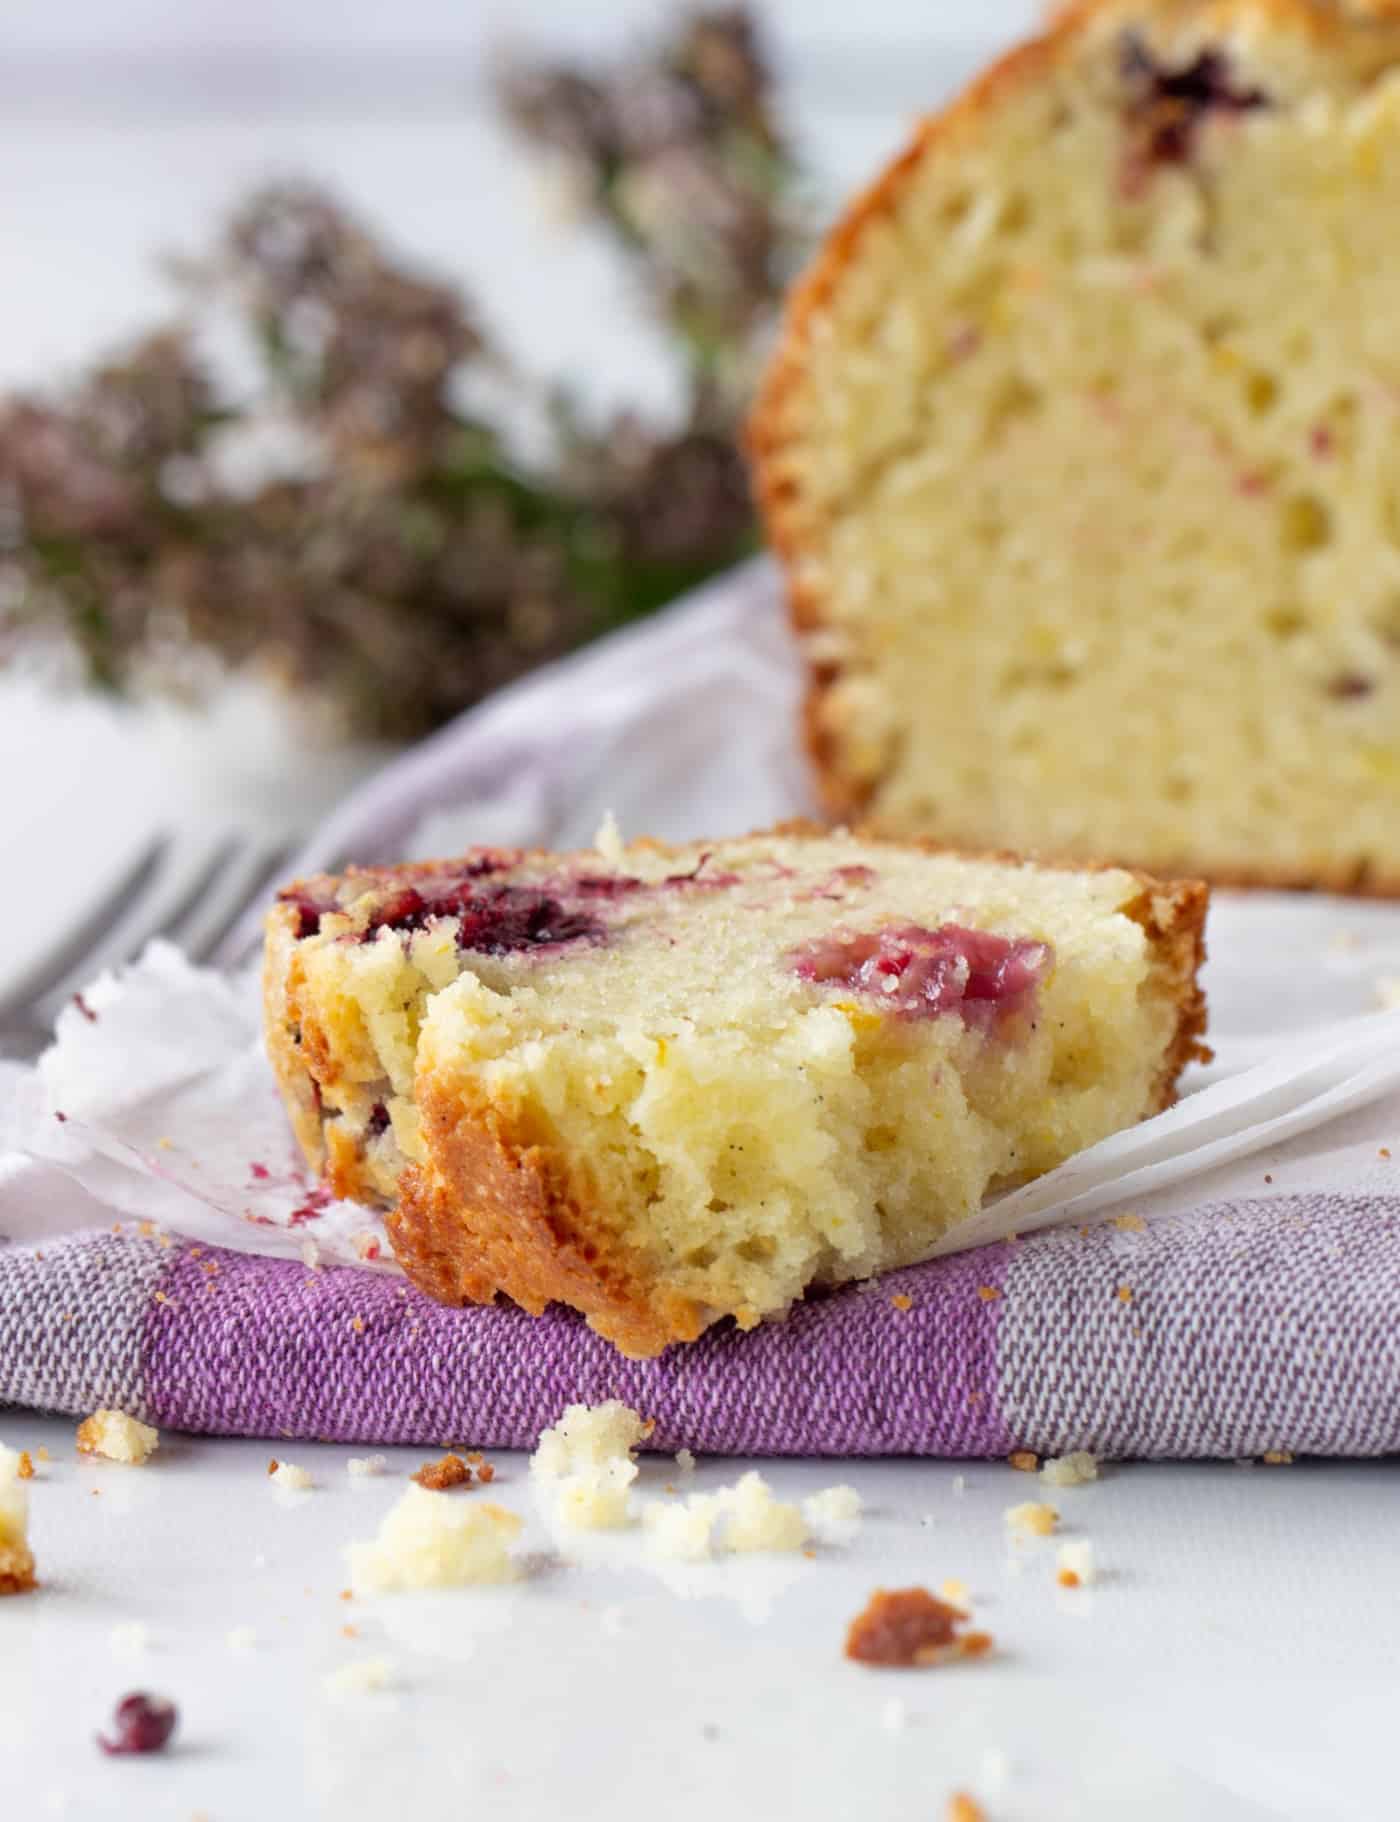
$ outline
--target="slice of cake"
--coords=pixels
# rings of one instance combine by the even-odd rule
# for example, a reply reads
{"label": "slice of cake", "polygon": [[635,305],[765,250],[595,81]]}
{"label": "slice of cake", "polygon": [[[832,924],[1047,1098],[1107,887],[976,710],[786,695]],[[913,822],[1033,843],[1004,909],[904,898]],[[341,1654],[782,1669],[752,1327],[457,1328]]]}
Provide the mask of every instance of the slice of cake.
{"label": "slice of cake", "polygon": [[955,843],[993,843],[1243,882],[1400,892],[1400,235],[1400,7],[1282,0],[1100,0],[1065,10],[1047,35],[1008,55],[935,119],[847,212],[797,291],[752,427],[760,493],[811,665],[807,736],[831,811]]}
{"label": "slice of cake", "polygon": [[339,1194],[394,1205],[388,1221],[397,1257],[415,1283],[444,1302],[487,1301],[502,1291],[533,1313],[555,1299],[574,1306],[628,1354],[649,1355],[729,1314],[745,1326],[784,1310],[805,1291],[919,1260],[991,1192],[1014,1186],[1166,1104],[1205,1024],[1197,978],[1206,890],[1116,870],[1066,871],[799,829],[682,849],[646,843],[567,855],[477,851],[455,861],[310,879],[284,891],[269,920],[265,978],[268,1045],[304,1151]]}

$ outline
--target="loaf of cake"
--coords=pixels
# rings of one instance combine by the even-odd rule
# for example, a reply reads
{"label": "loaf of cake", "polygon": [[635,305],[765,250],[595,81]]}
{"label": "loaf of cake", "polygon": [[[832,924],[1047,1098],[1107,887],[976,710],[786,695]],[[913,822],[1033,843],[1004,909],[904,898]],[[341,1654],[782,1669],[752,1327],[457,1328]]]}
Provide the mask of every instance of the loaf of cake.
{"label": "loaf of cake", "polygon": [[1010,53],[935,119],[845,214],[796,291],[751,427],[759,491],[811,668],[806,734],[829,810],[899,833],[1130,864],[1242,883],[1400,893],[1400,235],[1400,6],[1308,0],[1098,0],[1063,10],[1044,36]]}
{"label": "loaf of cake", "polygon": [[627,1354],[650,1355],[731,1315],[744,1327],[786,1310],[803,1292],[917,1261],[991,1193],[1021,1183],[1167,1103],[1205,1025],[1198,984],[1206,889],[1115,870],[1057,870],[801,829],[677,849],[644,842],[564,855],[478,850],[458,860],[308,879],[283,891],[268,923],[265,988],[268,1047],[304,1153],[339,1195],[385,1205],[395,1255],[417,1285],[443,1302],[488,1301],[501,1292],[536,1314],[553,1300],[573,1306]]}

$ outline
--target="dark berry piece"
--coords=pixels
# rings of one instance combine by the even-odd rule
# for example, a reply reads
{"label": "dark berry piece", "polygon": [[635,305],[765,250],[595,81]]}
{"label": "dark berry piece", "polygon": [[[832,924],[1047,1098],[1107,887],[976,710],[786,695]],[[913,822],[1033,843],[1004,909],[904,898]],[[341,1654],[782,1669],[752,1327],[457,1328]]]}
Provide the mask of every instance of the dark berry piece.
{"label": "dark berry piece", "polygon": [[1271,98],[1262,90],[1236,87],[1228,57],[1221,49],[1203,48],[1188,63],[1174,69],[1160,61],[1138,33],[1128,32],[1123,39],[1120,63],[1123,79],[1133,94],[1128,117],[1144,129],[1139,153],[1150,165],[1181,165],[1191,162],[1201,125],[1211,113],[1240,114],[1272,106]]}
{"label": "dark berry piece", "polygon": [[107,1755],[114,1756],[151,1754],[164,1750],[175,1731],[178,1715],[175,1705],[166,1699],[137,1691],[125,1697],[116,1707],[113,1718],[114,1739],[99,1734],[97,1741]]}

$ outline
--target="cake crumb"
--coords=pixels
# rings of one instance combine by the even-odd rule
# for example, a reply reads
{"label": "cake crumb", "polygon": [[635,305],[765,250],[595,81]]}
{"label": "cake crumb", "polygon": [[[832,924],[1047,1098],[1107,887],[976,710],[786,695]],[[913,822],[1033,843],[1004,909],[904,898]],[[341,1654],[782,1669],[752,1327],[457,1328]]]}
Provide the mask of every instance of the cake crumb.
{"label": "cake crumb", "polygon": [[965,1494],[967,1485],[966,1475],[961,1474],[955,1474],[952,1480],[952,1491],[955,1497],[961,1497]]}
{"label": "cake crumb", "polygon": [[520,1572],[508,1550],[523,1528],[519,1516],[488,1501],[458,1501],[410,1482],[400,1500],[385,1517],[374,1539],[347,1546],[353,1592],[361,1595],[410,1589],[444,1588],[500,1583],[514,1579]]}
{"label": "cake crumb", "polygon": [[594,847],[601,857],[613,863],[620,861],[625,854],[625,847],[617,819],[613,811],[609,809],[604,816],[595,836]]}
{"label": "cake crumb", "polygon": [[680,1471],[685,1474],[693,1473],[696,1466],[696,1459],[693,1453],[687,1448],[683,1448],[675,1454],[675,1462]]}
{"label": "cake crumb", "polygon": [[478,1481],[482,1484],[491,1484],[495,1478],[495,1468],[488,1462],[480,1451],[469,1451],[466,1456],[467,1463],[472,1467]]}
{"label": "cake crumb", "polygon": [[1006,1509],[1003,1516],[1006,1523],[1014,1533],[1044,1537],[1052,1534],[1058,1524],[1059,1516],[1057,1510],[1050,1505],[1038,1502],[1024,1502]]}
{"label": "cake crumb", "polygon": [[890,1302],[894,1308],[902,1313],[910,1310],[913,1306],[913,1300],[911,1296],[901,1293],[891,1297]]}
{"label": "cake crumb", "polygon": [[1142,1232],[1146,1231],[1147,1224],[1143,1217],[1134,1213],[1126,1213],[1113,1218],[1112,1225],[1119,1230],[1127,1232]]}
{"label": "cake crumb", "polygon": [[822,1489],[804,1501],[802,1509],[810,1524],[815,1528],[831,1525],[846,1525],[859,1520],[863,1510],[863,1502],[856,1488],[844,1483]]}
{"label": "cake crumb", "polygon": [[1057,1552],[1057,1582],[1064,1587],[1077,1587],[1091,1585],[1096,1579],[1095,1555],[1092,1543],[1089,1539],[1075,1538],[1061,1542]]}
{"label": "cake crumb", "polygon": [[410,1478],[419,1485],[431,1491],[443,1491],[472,1482],[472,1471],[466,1462],[459,1455],[449,1452],[438,1461],[424,1464]]}
{"label": "cake crumb", "polygon": [[989,1634],[961,1632],[969,1617],[966,1612],[934,1597],[926,1588],[914,1587],[891,1591],[877,1589],[864,1609],[849,1625],[844,1654],[854,1661],[877,1667],[924,1667],[945,1663],[957,1658],[983,1655],[993,1644]]}
{"label": "cake crumb", "polygon": [[1062,1457],[1047,1459],[1040,1471],[1040,1478],[1049,1485],[1063,1487],[1086,1484],[1098,1479],[1098,1460],[1086,1450],[1073,1451]]}
{"label": "cake crumb", "polygon": [[19,1476],[19,1455],[0,1444],[0,1597],[30,1592],[36,1587],[35,1562],[29,1544],[29,1493]]}
{"label": "cake crumb", "polygon": [[35,1469],[33,1459],[29,1451],[25,1450],[19,1452],[15,1473],[15,1478],[20,1481],[28,1481],[35,1478]]}
{"label": "cake crumb", "polygon": [[1000,1300],[1002,1293],[998,1287],[988,1284],[978,1285],[977,1295],[983,1302],[988,1303]]}
{"label": "cake crumb", "polygon": [[381,1657],[356,1660],[341,1667],[324,1678],[324,1687],[329,1694],[336,1697],[380,1692],[388,1688],[393,1681],[394,1669],[390,1661]]}
{"label": "cake crumb", "polygon": [[352,1478],[367,1478],[382,1475],[387,1467],[387,1458],[381,1454],[367,1457],[353,1457],[348,1459],[346,1464],[347,1472]]}
{"label": "cake crumb", "polygon": [[1383,1160],[1391,1160],[1392,1154],[1390,1147],[1381,1146],[1378,1151],[1378,1157]]}
{"label": "cake crumb", "polygon": [[622,1402],[612,1399],[594,1408],[581,1404],[568,1406],[555,1426],[543,1432],[530,1462],[530,1477],[537,1487],[548,1493],[556,1516],[567,1528],[580,1529],[617,1529],[630,1523],[630,1489],[638,1474],[634,1453],[653,1427]]}
{"label": "cake crumb", "polygon": [[947,1578],[940,1584],[938,1597],[967,1614],[970,1610],[970,1592],[966,1583],[958,1578]]}
{"label": "cake crumb", "polygon": [[308,1471],[299,1465],[274,1459],[269,1465],[268,1472],[270,1477],[278,1487],[293,1491],[309,1491],[313,1485],[312,1477]]}
{"label": "cake crumb", "polygon": [[985,1810],[971,1795],[962,1791],[955,1791],[949,1798],[945,1812],[945,1822],[989,1822]]}
{"label": "cake crumb", "polygon": [[1118,1300],[1126,1304],[1133,1302],[1134,1292],[1130,1285],[1124,1284],[1118,1287],[1115,1294]]}
{"label": "cake crumb", "polygon": [[1292,1465],[1295,1457],[1291,1451],[1279,1449],[1265,1451],[1261,1458],[1263,1464],[1273,1466]]}
{"label": "cake crumb", "polygon": [[1035,1473],[1039,1466],[1039,1457],[1032,1451],[1023,1449],[1014,1451],[1008,1456],[1008,1465],[1019,1472]]}
{"label": "cake crumb", "polygon": [[[644,1508],[643,1519],[654,1555],[697,1562],[709,1558],[716,1541],[720,1550],[731,1553],[797,1552],[809,1541],[808,1521],[800,1507],[777,1500],[759,1472],[749,1471],[733,1485],[673,1502],[655,1502]],[[848,1513],[854,1489],[833,1488],[827,1492],[841,1496],[832,1503]]]}
{"label": "cake crumb", "polygon": [[80,1454],[135,1466],[144,1465],[160,1446],[158,1431],[114,1409],[101,1408],[82,1422],[76,1433],[77,1447]]}

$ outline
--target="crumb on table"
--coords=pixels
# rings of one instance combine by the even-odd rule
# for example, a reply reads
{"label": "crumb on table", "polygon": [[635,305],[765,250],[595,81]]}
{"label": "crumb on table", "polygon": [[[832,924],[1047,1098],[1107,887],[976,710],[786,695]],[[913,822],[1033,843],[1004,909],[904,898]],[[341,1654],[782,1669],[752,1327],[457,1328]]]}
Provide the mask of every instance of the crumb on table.
{"label": "crumb on table", "polygon": [[410,1482],[397,1504],[387,1513],[374,1539],[350,1544],[347,1551],[353,1590],[362,1595],[409,1589],[447,1588],[512,1581],[521,1573],[508,1548],[523,1528],[519,1516],[489,1501],[458,1501]]}
{"label": "crumb on table", "polygon": [[19,1474],[19,1455],[0,1444],[0,1597],[30,1592],[36,1587],[35,1562],[29,1544],[29,1494]]}
{"label": "crumb on table", "polygon": [[435,1462],[425,1463],[410,1478],[421,1486],[431,1491],[443,1491],[463,1485],[471,1485],[473,1478],[472,1471],[465,1460],[456,1453],[448,1452]]}
{"label": "crumb on table", "polygon": [[160,1442],[158,1431],[114,1409],[100,1408],[79,1425],[76,1435],[77,1447],[80,1454],[135,1466],[144,1465],[157,1450]]}
{"label": "crumb on table", "polygon": [[312,1477],[306,1469],[296,1464],[275,1459],[269,1463],[268,1475],[278,1487],[293,1491],[306,1491],[311,1489],[313,1485]]}
{"label": "crumb on table", "polygon": [[1003,1516],[1008,1527],[1015,1533],[1042,1537],[1051,1535],[1059,1522],[1059,1513],[1053,1506],[1039,1502],[1023,1502],[1006,1509]]}
{"label": "crumb on table", "polygon": [[1047,1459],[1040,1470],[1040,1478],[1048,1484],[1061,1487],[1085,1484],[1098,1479],[1098,1461],[1090,1452],[1080,1450],[1071,1452],[1062,1457]]}
{"label": "crumb on table", "polygon": [[989,1634],[963,1631],[969,1616],[963,1609],[941,1600],[920,1586],[891,1591],[876,1589],[865,1609],[849,1625],[844,1654],[854,1661],[873,1666],[894,1668],[925,1667],[958,1658],[981,1656],[992,1647]]}
{"label": "crumb on table", "polygon": [[1073,1588],[1090,1585],[1096,1578],[1095,1556],[1092,1543],[1089,1539],[1075,1538],[1066,1540],[1060,1544],[1057,1554],[1057,1581],[1061,1587]]}

